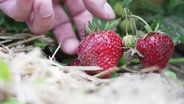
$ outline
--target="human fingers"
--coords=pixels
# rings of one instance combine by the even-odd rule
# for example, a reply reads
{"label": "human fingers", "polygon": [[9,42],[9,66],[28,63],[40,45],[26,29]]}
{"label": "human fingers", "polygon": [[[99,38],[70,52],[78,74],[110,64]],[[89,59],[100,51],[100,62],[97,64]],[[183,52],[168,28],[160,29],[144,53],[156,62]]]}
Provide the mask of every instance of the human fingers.
{"label": "human fingers", "polygon": [[32,9],[32,5],[34,1],[32,0],[0,0],[0,10],[1,10],[7,15],[17,21],[21,21],[22,22],[26,21],[29,16],[31,13]]}
{"label": "human fingers", "polygon": [[114,12],[112,8],[107,2],[106,0],[83,0],[84,4],[89,11],[94,15],[105,20],[109,20],[115,18],[115,16]]}
{"label": "human fingers", "polygon": [[91,21],[92,20],[92,16],[90,12],[88,11],[84,5],[82,0],[78,0],[77,2],[74,0],[65,0],[65,4],[66,4],[68,11],[69,9],[70,15],[71,15],[74,22],[78,31],[79,34],[82,38],[82,36],[84,32],[86,24],[87,26],[88,21]]}
{"label": "human fingers", "polygon": [[7,1],[5,0],[0,0],[0,3],[4,1]]}
{"label": "human fingers", "polygon": [[59,3],[59,0],[58,2],[54,1],[54,5],[55,15],[56,13],[55,18],[55,23],[53,28],[53,32],[58,43],[61,42],[61,50],[65,53],[71,55],[72,55],[76,54],[78,45],[79,43],[79,41],[76,36],[74,32],[71,24],[68,17],[67,16],[65,12]]}
{"label": "human fingers", "polygon": [[29,28],[33,33],[38,34],[42,34],[46,32],[52,28],[54,23],[55,15],[54,11],[53,6],[52,0],[35,0],[33,5],[33,9],[32,13],[30,17],[26,22]]}

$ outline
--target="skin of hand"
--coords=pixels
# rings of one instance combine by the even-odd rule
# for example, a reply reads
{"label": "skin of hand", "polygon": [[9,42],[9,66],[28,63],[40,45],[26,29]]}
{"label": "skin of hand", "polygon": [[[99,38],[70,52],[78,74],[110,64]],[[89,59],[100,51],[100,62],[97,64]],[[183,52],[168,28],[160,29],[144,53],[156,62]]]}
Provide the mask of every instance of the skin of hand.
{"label": "skin of hand", "polygon": [[111,7],[106,1],[107,0],[0,0],[0,10],[10,17],[17,21],[21,22],[25,22],[31,31],[35,34],[43,34],[50,30],[52,30],[58,43],[61,42],[61,47],[62,51],[70,55],[76,54],[77,49],[79,42],[73,30],[71,22],[68,17],[63,8],[63,5],[65,5],[72,18],[72,20],[75,24],[79,35],[83,35],[82,34],[84,30],[84,26],[87,25],[88,21],[91,21],[93,17],[92,15],[96,16],[104,20],[109,20],[115,18],[115,15],[112,8]]}

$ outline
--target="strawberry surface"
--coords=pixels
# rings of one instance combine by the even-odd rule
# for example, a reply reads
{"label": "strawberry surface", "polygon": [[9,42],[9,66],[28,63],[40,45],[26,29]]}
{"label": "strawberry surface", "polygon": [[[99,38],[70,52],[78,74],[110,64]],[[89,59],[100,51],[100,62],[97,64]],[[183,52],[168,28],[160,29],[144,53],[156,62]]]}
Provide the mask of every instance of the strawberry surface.
{"label": "strawberry surface", "polygon": [[73,59],[70,64],[70,66],[81,66],[80,61],[79,59]]}
{"label": "strawberry surface", "polygon": [[[103,71],[115,66],[116,66],[121,57],[123,53],[123,46],[122,41],[118,34],[110,30],[105,30],[107,31],[95,32],[94,32],[89,35],[82,40],[79,45],[78,50],[78,59],[80,60],[81,64],[81,65],[90,66],[98,66],[102,68],[104,69],[99,71],[87,72],[90,74],[96,74]],[[109,74],[104,77],[108,77],[112,74],[110,72]]]}
{"label": "strawberry surface", "polygon": [[167,63],[168,63],[169,59],[172,55],[174,50],[174,44],[171,38],[163,33],[161,32],[150,32],[150,34],[149,32],[145,38],[142,38],[137,41],[137,44],[136,49],[145,57],[139,57],[140,60],[144,68],[147,67],[156,66],[160,67],[159,69],[154,72],[159,72],[166,67]]}

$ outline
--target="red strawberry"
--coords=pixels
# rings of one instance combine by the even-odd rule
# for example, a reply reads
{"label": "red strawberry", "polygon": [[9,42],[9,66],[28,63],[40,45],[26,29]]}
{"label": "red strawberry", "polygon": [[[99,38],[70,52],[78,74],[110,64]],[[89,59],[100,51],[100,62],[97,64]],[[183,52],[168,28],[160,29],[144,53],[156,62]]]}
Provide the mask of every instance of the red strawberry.
{"label": "red strawberry", "polygon": [[[123,53],[123,47],[121,38],[114,32],[110,30],[105,30],[107,31],[95,32],[94,32],[89,35],[82,40],[79,45],[78,50],[78,58],[80,61],[82,65],[89,66],[98,66],[102,68],[103,68],[103,70],[90,72],[90,74],[96,74],[103,71],[115,66],[116,66],[121,57]],[[103,77],[108,77],[112,74],[111,73],[105,76]]]}
{"label": "red strawberry", "polygon": [[79,59],[73,59],[70,64],[70,66],[81,66],[80,61]]}
{"label": "red strawberry", "polygon": [[136,45],[137,50],[145,57],[139,57],[140,60],[144,68],[147,67],[153,66],[157,66],[161,68],[154,72],[159,72],[166,67],[167,63],[168,63],[169,59],[172,55],[174,50],[174,44],[171,38],[163,33],[161,32],[151,32],[144,38],[142,38],[137,41],[137,47]]}

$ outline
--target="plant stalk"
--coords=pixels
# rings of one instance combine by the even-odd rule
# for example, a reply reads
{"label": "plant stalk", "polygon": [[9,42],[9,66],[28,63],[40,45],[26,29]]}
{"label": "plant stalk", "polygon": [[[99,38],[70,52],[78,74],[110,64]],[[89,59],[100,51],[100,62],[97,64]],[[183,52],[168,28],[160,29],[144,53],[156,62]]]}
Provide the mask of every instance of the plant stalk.
{"label": "plant stalk", "polygon": [[128,9],[124,8],[125,17],[126,23],[126,28],[125,33],[126,31],[126,36],[130,35],[128,33],[128,19],[127,14],[127,10]]}
{"label": "plant stalk", "polygon": [[184,58],[171,58],[169,61],[169,63],[184,63]]}
{"label": "plant stalk", "polygon": [[153,31],[149,24],[142,18],[139,16],[135,15],[131,15],[131,17],[136,18],[143,22],[144,23],[146,27],[145,27],[147,31],[148,32],[152,32]]}

